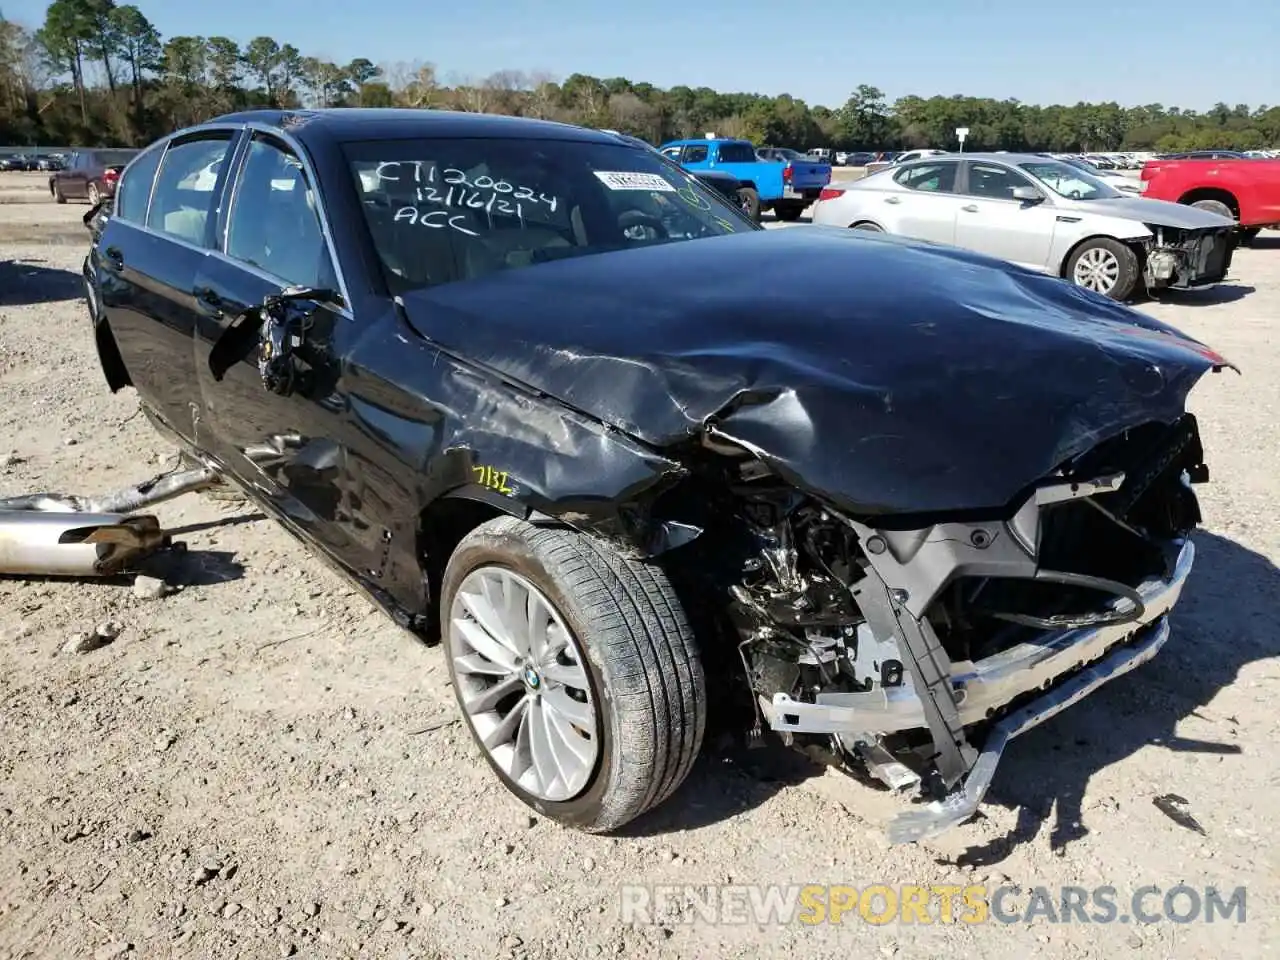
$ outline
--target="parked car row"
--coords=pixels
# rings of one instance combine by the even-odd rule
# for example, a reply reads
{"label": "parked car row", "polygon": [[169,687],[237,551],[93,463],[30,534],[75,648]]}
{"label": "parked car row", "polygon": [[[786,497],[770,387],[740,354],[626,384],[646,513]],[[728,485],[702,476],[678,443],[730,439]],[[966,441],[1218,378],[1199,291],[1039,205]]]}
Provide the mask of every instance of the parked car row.
{"label": "parked car row", "polygon": [[0,158],[0,171],[53,171],[63,169],[66,161],[65,154],[44,154],[24,153],[6,155]]}

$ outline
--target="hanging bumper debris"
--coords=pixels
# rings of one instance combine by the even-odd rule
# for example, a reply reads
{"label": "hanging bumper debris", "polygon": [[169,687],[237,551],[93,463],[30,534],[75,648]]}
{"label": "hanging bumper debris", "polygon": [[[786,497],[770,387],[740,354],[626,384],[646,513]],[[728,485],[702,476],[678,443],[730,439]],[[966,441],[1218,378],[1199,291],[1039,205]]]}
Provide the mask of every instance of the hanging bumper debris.
{"label": "hanging bumper debris", "polygon": [[112,576],[129,568],[134,562],[172,543],[153,515],[131,515],[134,511],[198,490],[220,485],[223,481],[211,467],[201,467],[163,475],[124,490],[96,498],[46,493],[0,499],[0,573],[36,576]]}

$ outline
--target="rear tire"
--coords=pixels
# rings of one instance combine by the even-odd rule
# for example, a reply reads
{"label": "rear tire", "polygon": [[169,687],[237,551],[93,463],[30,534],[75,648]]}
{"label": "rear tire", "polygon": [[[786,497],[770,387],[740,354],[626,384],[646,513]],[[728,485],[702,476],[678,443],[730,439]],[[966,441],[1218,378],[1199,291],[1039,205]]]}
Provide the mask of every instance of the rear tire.
{"label": "rear tire", "polygon": [[[466,723],[491,768],[517,798],[540,813],[567,826],[595,834],[615,830],[666,800],[686,778],[700,749],[705,728],[707,699],[703,667],[689,621],[668,578],[658,566],[626,559],[592,537],[568,529],[539,527],[508,516],[483,523],[463,539],[446,564],[440,596],[441,634],[451,680]],[[512,603],[502,620],[489,612]]]}
{"label": "rear tire", "polygon": [[53,184],[51,187],[51,191],[53,198],[57,204],[64,204],[68,201],[57,185]]}
{"label": "rear tire", "polygon": [[1093,238],[1080,245],[1071,255],[1067,263],[1066,278],[1074,284],[1104,295],[1114,300],[1123,301],[1131,295],[1139,279],[1139,267],[1137,255],[1131,248],[1111,238]]}
{"label": "rear tire", "polygon": [[760,204],[758,192],[754,188],[748,187],[740,187],[737,192],[738,203],[743,213],[754,222],[760,222]]}

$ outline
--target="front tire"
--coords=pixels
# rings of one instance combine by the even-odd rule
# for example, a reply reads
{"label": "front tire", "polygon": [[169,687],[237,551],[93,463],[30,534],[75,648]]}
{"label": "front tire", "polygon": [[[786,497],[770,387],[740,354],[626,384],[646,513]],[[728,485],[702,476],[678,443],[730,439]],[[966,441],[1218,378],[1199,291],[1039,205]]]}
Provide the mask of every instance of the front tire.
{"label": "front tire", "polygon": [[101,201],[101,194],[97,183],[89,183],[87,190],[87,198],[90,206],[95,206]]}
{"label": "front tire", "polygon": [[52,183],[50,187],[52,196],[54,200],[57,204],[65,204],[67,200],[56,183]]}
{"label": "front tire", "polygon": [[1085,242],[1072,253],[1067,265],[1066,276],[1074,284],[1104,295],[1114,300],[1123,301],[1131,295],[1139,279],[1139,268],[1137,255],[1131,248],[1111,238],[1096,238]]}
{"label": "front tire", "polygon": [[464,538],[447,563],[441,590],[441,635],[456,698],[472,736],[505,786],[527,805],[559,823],[594,834],[614,830],[664,802],[686,778],[699,751],[706,723],[706,690],[702,665],[690,624],[667,576],[655,565],[625,559],[588,535],[565,529],[540,527],[504,516],[481,525]]}

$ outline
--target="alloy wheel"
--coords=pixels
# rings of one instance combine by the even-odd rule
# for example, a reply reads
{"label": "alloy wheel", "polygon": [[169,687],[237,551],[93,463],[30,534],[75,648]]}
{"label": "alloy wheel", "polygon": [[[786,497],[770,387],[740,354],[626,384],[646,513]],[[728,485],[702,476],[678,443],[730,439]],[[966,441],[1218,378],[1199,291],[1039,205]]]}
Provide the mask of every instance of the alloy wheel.
{"label": "alloy wheel", "polygon": [[582,792],[591,780],[599,754],[600,716],[593,696],[582,649],[552,602],[526,578],[504,567],[482,566],[469,573],[459,586],[450,609],[447,654],[452,657],[458,697],[480,745],[510,780],[533,797],[552,802],[568,801]]}
{"label": "alloy wheel", "polygon": [[1109,294],[1119,280],[1120,264],[1115,254],[1103,247],[1093,247],[1083,252],[1077,260],[1073,272],[1073,279],[1076,284],[1102,294]]}

